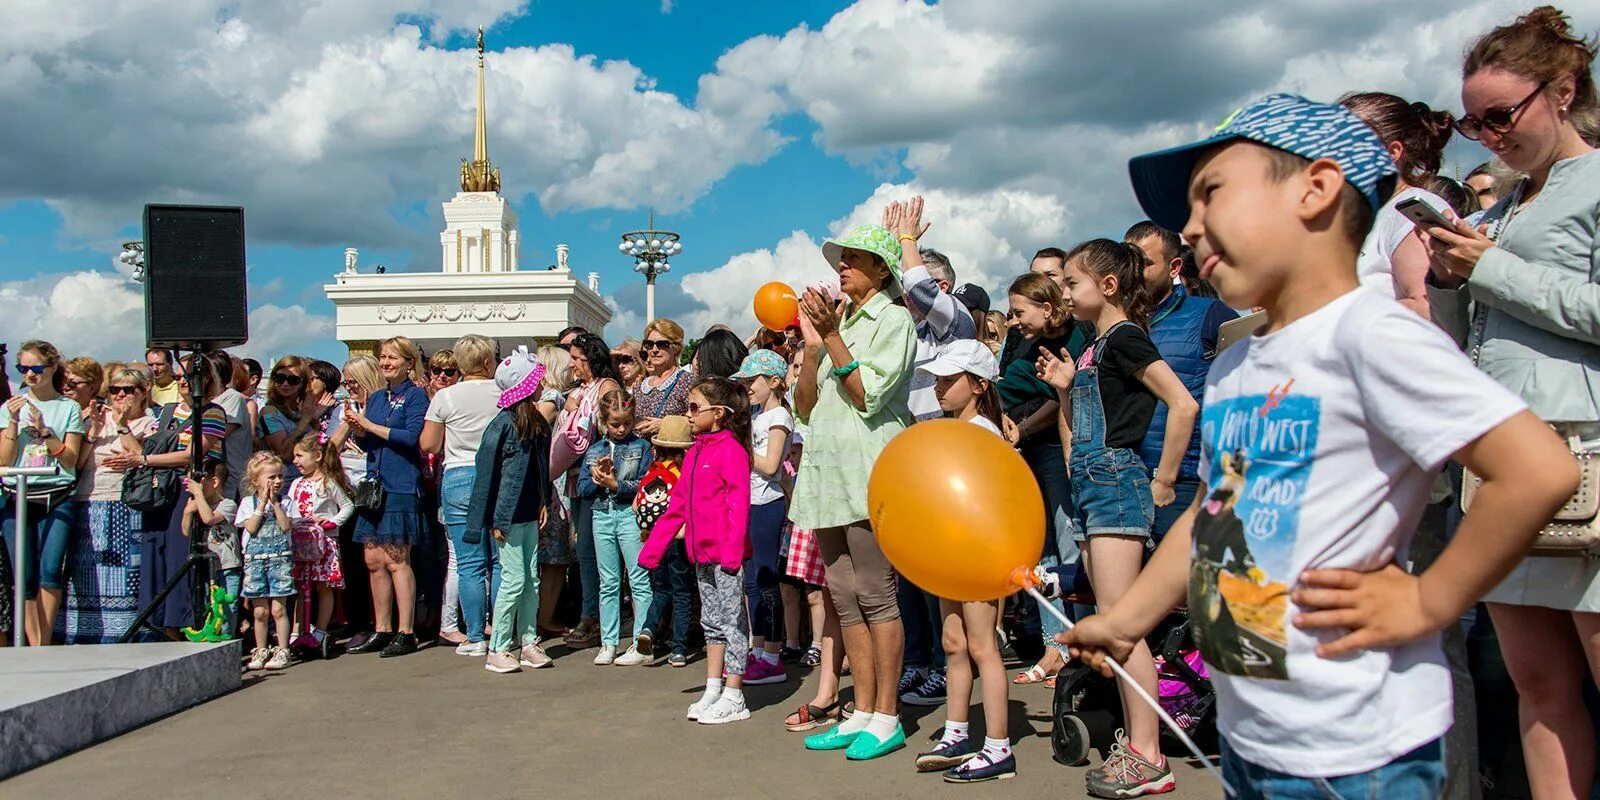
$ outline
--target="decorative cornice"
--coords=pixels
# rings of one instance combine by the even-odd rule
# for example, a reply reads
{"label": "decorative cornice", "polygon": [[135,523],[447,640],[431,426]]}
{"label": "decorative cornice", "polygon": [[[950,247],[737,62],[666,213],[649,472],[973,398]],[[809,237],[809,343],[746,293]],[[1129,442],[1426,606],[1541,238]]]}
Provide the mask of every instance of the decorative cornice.
{"label": "decorative cornice", "polygon": [[526,303],[495,303],[468,303],[460,304],[448,303],[385,305],[377,307],[377,315],[383,321],[389,323],[408,321],[423,323],[456,323],[468,318],[483,322],[494,320],[517,321],[527,313]]}

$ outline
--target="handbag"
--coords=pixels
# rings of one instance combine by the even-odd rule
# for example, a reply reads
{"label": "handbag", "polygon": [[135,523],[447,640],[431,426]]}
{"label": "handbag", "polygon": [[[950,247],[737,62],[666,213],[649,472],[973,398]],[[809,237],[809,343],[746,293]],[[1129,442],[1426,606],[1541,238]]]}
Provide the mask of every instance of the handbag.
{"label": "handbag", "polygon": [[599,386],[597,382],[585,391],[575,412],[562,414],[557,421],[557,429],[552,438],[549,462],[550,475],[554,476],[563,474],[581,459],[593,441],[593,420],[595,405],[595,394]]}
{"label": "handbag", "polygon": [[[1600,508],[1600,461],[1595,458],[1595,453],[1582,450],[1577,436],[1568,438],[1569,446],[1580,466],[1580,479],[1577,491],[1541,530],[1529,554],[1538,556],[1583,556],[1600,554]],[[1466,512],[1483,480],[1467,470],[1463,477],[1460,506]]]}
{"label": "handbag", "polygon": [[[152,513],[171,507],[178,501],[181,490],[182,468],[139,465],[127,470],[123,479],[122,502],[133,510],[143,513]],[[141,453],[146,457],[174,452],[179,450],[181,431],[174,421],[177,403],[163,405],[156,429],[142,442]]]}
{"label": "handbag", "polygon": [[323,560],[325,536],[320,527],[310,520],[296,520],[291,532],[292,558],[296,563],[315,563]]}
{"label": "handbag", "polygon": [[[381,481],[381,463],[384,447],[380,446],[376,449],[374,465],[353,488],[351,499],[357,509],[365,511],[381,511],[385,505],[387,493]],[[382,424],[387,425],[388,419]]]}

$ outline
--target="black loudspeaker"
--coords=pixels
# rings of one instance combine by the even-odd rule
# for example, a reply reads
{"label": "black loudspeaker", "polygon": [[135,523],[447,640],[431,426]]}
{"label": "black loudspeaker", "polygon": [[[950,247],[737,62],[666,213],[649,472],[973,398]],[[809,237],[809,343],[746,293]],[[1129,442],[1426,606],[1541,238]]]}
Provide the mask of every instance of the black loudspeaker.
{"label": "black loudspeaker", "polygon": [[248,316],[243,209],[239,207],[188,206],[146,204],[144,215],[145,285],[147,347],[193,350],[240,345],[248,340]]}

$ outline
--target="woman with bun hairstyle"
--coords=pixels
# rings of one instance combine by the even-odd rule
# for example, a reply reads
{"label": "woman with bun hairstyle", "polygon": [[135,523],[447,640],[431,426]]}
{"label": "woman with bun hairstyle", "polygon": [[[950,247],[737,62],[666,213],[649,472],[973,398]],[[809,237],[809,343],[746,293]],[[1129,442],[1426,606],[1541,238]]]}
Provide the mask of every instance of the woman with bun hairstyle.
{"label": "woman with bun hairstyle", "polygon": [[1447,219],[1455,217],[1446,201],[1423,188],[1440,169],[1443,149],[1451,138],[1453,118],[1449,112],[1432,110],[1426,103],[1410,102],[1395,95],[1378,92],[1347,93],[1338,101],[1369,125],[1387,146],[1399,172],[1393,195],[1378,213],[1358,258],[1358,274],[1361,284],[1387,293],[1424,317],[1430,316],[1425,283],[1429,260],[1420,240],[1412,235],[1415,225],[1396,208],[1413,199],[1421,199]]}
{"label": "woman with bun hairstyle", "polygon": [[[1435,320],[1459,340],[1482,370],[1519,395],[1536,415],[1583,451],[1600,451],[1600,211],[1595,187],[1600,184],[1600,158],[1583,134],[1599,113],[1593,74],[1594,44],[1574,35],[1563,12],[1545,5],[1482,36],[1470,49],[1463,65],[1463,115],[1456,127],[1527,177],[1512,186],[1496,186],[1500,201],[1481,217],[1481,227],[1427,228],[1422,235],[1430,257],[1429,291]],[[1594,680],[1600,663],[1600,559],[1577,556],[1529,556],[1485,596],[1507,667],[1517,689],[1522,742],[1533,799],[1588,798],[1595,778],[1596,744],[1593,722],[1583,700],[1583,683]]]}

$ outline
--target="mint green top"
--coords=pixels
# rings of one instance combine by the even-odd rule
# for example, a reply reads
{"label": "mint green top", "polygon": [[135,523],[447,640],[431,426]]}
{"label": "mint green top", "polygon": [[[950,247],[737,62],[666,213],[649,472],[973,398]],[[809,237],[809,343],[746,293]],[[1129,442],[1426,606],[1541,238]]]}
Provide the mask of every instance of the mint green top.
{"label": "mint green top", "polygon": [[[63,462],[48,453],[48,447],[42,440],[36,441],[26,425],[38,423],[28,405],[24,405],[18,432],[17,451],[12,467],[45,467],[60,465],[62,474],[54,477],[36,477],[29,480],[30,496],[33,490],[72,485],[76,479],[76,464]],[[70,434],[86,434],[81,408],[75,400],[63,396],[48,400],[30,399],[30,405],[42,415],[43,427],[47,428],[62,442]],[[0,403],[0,429],[9,426],[12,416]],[[15,486],[16,478],[7,477],[3,480],[5,486]]]}
{"label": "mint green top", "polygon": [[1600,190],[1600,151],[1556,162],[1542,191],[1519,209],[1511,208],[1517,197],[1509,197],[1484,214],[1481,220],[1498,233],[1497,246],[1484,252],[1465,286],[1454,291],[1430,285],[1429,296],[1435,321],[1476,357],[1480,367],[1504,386],[1519,394],[1537,416],[1548,422],[1600,422]]}
{"label": "mint green top", "polygon": [[887,443],[913,421],[907,405],[917,345],[916,326],[909,312],[880,291],[859,308],[848,308],[839,332],[858,368],[865,390],[865,410],[856,409],[845,390],[844,379],[832,375],[834,365],[824,349],[818,368],[819,397],[809,416],[799,419],[805,427],[805,448],[795,483],[790,518],[798,528],[815,530],[868,520],[867,485],[873,464]]}

